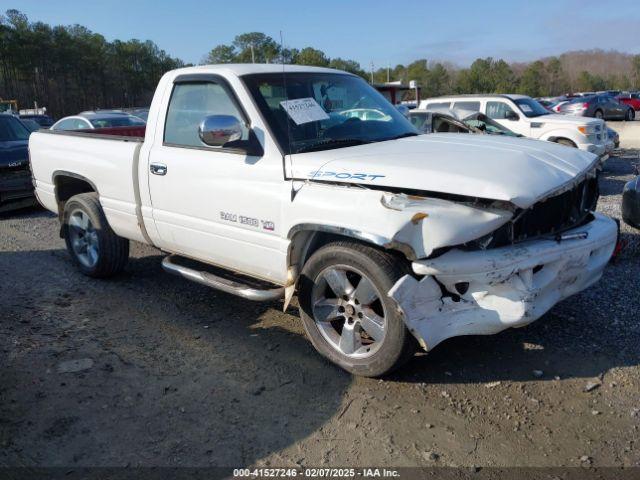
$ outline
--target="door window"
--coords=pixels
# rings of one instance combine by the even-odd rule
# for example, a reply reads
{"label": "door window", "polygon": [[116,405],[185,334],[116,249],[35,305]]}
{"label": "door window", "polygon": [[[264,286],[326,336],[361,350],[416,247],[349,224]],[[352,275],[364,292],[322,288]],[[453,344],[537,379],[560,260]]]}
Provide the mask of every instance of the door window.
{"label": "door window", "polygon": [[440,109],[449,109],[452,103],[448,102],[435,102],[433,103],[428,103],[426,107],[427,110]]}
{"label": "door window", "polygon": [[480,102],[478,101],[457,101],[459,102],[455,102],[453,107],[454,109],[465,110],[475,112],[479,112],[480,110]]}
{"label": "door window", "polygon": [[488,101],[486,109],[486,114],[489,118],[496,119],[506,119],[509,112],[515,113],[506,103],[498,101]]}
{"label": "door window", "polygon": [[243,134],[241,140],[248,140],[249,131],[243,121],[243,116],[236,105],[227,89],[218,83],[204,82],[200,83],[192,83],[176,84],[173,91],[169,105],[165,126],[164,141],[169,144],[181,146],[214,148],[208,146],[200,140],[198,132],[199,125],[207,116],[216,115],[228,115],[236,117],[243,126]]}

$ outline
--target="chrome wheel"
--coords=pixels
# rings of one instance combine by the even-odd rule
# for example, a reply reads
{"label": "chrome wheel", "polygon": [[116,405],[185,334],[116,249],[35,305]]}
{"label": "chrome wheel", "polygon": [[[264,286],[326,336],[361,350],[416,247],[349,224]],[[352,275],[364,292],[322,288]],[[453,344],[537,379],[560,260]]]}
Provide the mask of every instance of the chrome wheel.
{"label": "chrome wheel", "polygon": [[70,214],[68,224],[68,233],[70,242],[74,253],[79,262],[86,267],[91,268],[95,266],[98,261],[99,255],[99,247],[98,234],[93,225],[88,215],[83,210],[77,209]]}
{"label": "chrome wheel", "polygon": [[334,349],[347,356],[354,358],[364,358],[372,355],[378,350],[384,339],[387,329],[386,314],[381,294],[370,279],[364,274],[353,267],[340,265],[326,268],[315,279],[311,297],[314,321],[323,337]]}

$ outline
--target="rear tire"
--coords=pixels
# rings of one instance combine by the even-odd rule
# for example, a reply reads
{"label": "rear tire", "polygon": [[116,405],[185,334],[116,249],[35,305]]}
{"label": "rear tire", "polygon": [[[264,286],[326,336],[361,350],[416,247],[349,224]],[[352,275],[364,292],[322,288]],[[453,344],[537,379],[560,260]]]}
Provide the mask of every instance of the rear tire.
{"label": "rear tire", "polygon": [[389,373],[409,360],[415,354],[417,342],[407,329],[394,301],[386,295],[397,281],[407,273],[404,264],[395,257],[370,246],[350,241],[337,241],[324,246],[313,254],[306,263],[301,274],[299,286],[299,300],[304,328],[311,342],[319,353],[352,374],[370,377],[378,377]]}
{"label": "rear tire", "polygon": [[603,119],[604,115],[602,110],[596,110],[594,114],[594,117],[599,119]]}
{"label": "rear tire", "polygon": [[635,113],[633,109],[629,109],[626,114],[625,119],[628,121],[633,121],[635,117]]}
{"label": "rear tire", "polygon": [[575,143],[568,139],[561,138],[557,140],[556,139],[556,143],[566,146],[574,148],[577,148],[577,145]]}
{"label": "rear tire", "polygon": [[109,225],[99,202],[97,193],[92,192],[75,195],[66,202],[63,215],[63,234],[68,251],[74,263],[83,274],[95,278],[106,278],[115,275],[123,270],[128,260],[129,252],[129,241],[115,234]]}

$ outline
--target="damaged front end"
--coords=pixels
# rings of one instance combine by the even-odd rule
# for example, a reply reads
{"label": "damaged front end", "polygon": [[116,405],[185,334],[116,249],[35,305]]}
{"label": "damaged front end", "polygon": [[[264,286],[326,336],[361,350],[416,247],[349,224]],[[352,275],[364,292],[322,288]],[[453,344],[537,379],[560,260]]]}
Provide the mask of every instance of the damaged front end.
{"label": "damaged front end", "polygon": [[396,234],[394,241],[416,243],[409,240],[419,234],[424,245],[423,256],[412,262],[413,275],[407,275],[400,279],[388,293],[395,300],[407,326],[426,351],[448,338],[463,335],[493,334],[510,327],[523,326],[539,318],[559,301],[586,288],[598,280],[614,250],[617,237],[617,224],[608,217],[592,213],[597,201],[597,178],[589,175],[568,188],[556,192],[525,210],[511,208],[503,202],[458,203],[452,213],[452,201],[423,198],[419,196],[384,194],[382,202],[386,207],[412,213],[414,220]]}

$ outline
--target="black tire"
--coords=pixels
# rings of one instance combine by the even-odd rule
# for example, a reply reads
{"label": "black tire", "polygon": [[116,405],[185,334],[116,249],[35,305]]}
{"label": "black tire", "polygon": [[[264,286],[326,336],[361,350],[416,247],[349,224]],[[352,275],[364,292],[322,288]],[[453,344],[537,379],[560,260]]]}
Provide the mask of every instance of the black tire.
{"label": "black tire", "polygon": [[572,141],[568,139],[561,138],[556,140],[556,143],[566,146],[574,148],[577,148],[577,145]]}
{"label": "black tire", "polygon": [[599,119],[603,119],[604,117],[603,111],[601,110],[596,110],[594,114],[594,117]]}
{"label": "black tire", "polygon": [[[129,241],[115,234],[109,225],[99,202],[98,193],[82,193],[74,196],[66,202],[63,215],[63,233],[68,251],[74,263],[83,274],[95,278],[107,278],[115,275],[123,270],[128,260],[129,252]],[[97,260],[94,265],[85,265],[73,246],[70,233],[73,226],[69,225],[71,215],[79,211],[83,212],[90,220],[97,239]]]}
{"label": "black tire", "polygon": [[[386,294],[399,279],[408,273],[408,267],[398,258],[367,245],[349,241],[336,241],[321,248],[308,259],[301,274],[299,285],[299,300],[304,327],[311,342],[319,353],[352,374],[369,377],[378,377],[389,373],[408,361],[416,353],[417,341],[407,329],[393,301]],[[384,338],[372,355],[365,358],[351,358],[331,345],[320,331],[313,316],[312,301],[313,288],[319,275],[330,266],[345,265],[365,273],[369,280],[383,295],[379,299],[385,310],[386,328]]]}
{"label": "black tire", "polygon": [[635,117],[635,113],[633,109],[629,109],[626,114],[624,118],[628,121],[633,121]]}

